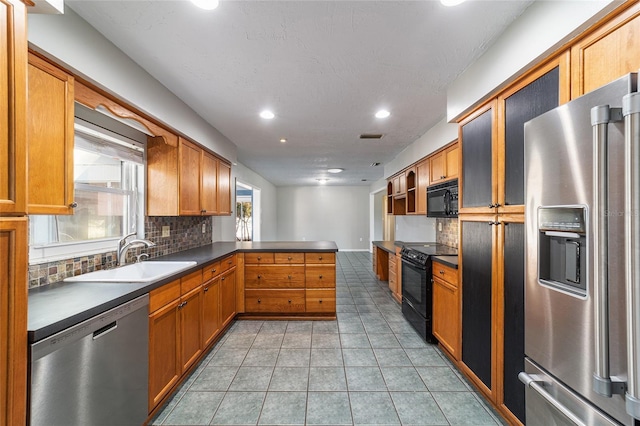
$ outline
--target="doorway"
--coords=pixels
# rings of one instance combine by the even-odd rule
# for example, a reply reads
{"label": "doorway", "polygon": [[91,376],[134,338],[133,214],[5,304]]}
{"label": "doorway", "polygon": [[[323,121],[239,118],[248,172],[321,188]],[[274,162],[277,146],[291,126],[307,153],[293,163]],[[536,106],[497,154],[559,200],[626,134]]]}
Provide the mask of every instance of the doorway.
{"label": "doorway", "polygon": [[260,189],[236,180],[236,241],[260,241]]}

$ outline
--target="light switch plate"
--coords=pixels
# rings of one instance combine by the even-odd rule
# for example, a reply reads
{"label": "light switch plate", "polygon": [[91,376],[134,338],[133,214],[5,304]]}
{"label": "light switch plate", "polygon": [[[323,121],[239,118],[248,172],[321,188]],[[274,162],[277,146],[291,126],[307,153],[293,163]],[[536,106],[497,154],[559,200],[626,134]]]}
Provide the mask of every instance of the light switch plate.
{"label": "light switch plate", "polygon": [[162,226],[162,237],[169,237],[170,235],[170,226]]}

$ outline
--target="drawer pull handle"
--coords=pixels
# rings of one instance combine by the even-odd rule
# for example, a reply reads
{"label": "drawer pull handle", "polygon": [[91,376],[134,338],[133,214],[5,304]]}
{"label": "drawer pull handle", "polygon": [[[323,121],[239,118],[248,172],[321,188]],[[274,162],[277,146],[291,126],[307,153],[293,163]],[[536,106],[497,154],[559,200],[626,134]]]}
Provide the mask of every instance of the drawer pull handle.
{"label": "drawer pull handle", "polygon": [[445,271],[444,273],[444,270],[440,270],[439,273],[443,275],[444,275]]}

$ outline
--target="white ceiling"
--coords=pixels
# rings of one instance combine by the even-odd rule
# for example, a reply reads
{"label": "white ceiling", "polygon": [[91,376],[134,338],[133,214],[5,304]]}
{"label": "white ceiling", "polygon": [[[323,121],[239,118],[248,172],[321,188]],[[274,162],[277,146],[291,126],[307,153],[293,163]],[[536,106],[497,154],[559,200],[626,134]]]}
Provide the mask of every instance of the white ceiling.
{"label": "white ceiling", "polygon": [[[213,11],[200,10],[188,1],[87,1],[68,1],[65,3],[239,147],[237,160],[277,186],[317,184],[317,178],[329,177],[329,185],[366,185],[383,177],[383,167],[370,167],[373,162],[387,163],[446,115],[446,87],[489,47],[498,37],[533,1],[470,1],[454,8],[443,7],[438,1],[224,1]],[[262,109],[271,109],[277,116],[269,122],[257,116]],[[381,140],[359,140],[360,133],[383,133]],[[392,115],[384,120],[374,118],[374,113],[381,108],[387,108]],[[338,175],[327,175],[326,168],[342,167],[346,171]]]}

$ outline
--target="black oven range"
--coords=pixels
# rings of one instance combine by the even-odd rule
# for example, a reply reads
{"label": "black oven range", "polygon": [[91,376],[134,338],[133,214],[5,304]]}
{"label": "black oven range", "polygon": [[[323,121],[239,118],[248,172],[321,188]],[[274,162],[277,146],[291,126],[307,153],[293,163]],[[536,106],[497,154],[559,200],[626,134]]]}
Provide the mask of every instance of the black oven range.
{"label": "black oven range", "polygon": [[438,255],[457,255],[457,249],[445,245],[434,243],[408,243],[401,248],[402,271],[402,313],[422,338],[429,343],[438,343],[432,333],[432,267],[431,256]]}

